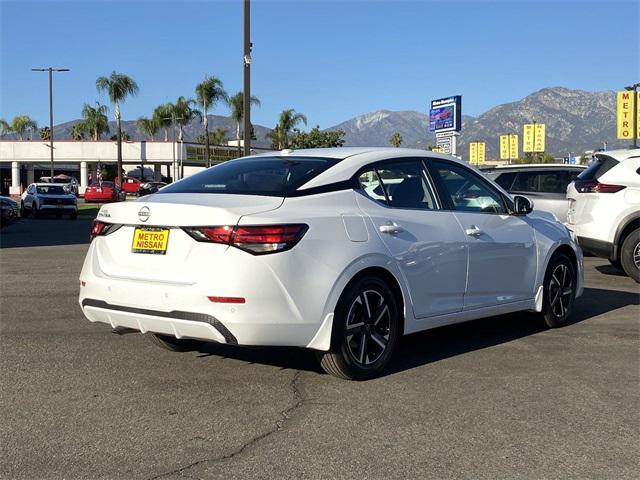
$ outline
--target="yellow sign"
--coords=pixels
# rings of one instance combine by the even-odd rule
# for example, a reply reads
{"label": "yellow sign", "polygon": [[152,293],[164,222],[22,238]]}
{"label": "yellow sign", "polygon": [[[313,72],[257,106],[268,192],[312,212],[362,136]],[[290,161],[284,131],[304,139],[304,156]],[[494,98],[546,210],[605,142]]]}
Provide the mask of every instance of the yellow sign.
{"label": "yellow sign", "polygon": [[546,131],[545,124],[539,123],[532,124],[525,124],[523,128],[523,152],[527,153],[536,152],[544,152],[545,148],[545,137]]}
{"label": "yellow sign", "polygon": [[485,164],[485,142],[472,142],[469,144],[470,152],[470,164],[475,165]]}
{"label": "yellow sign", "polygon": [[[634,94],[630,91],[621,91],[617,93],[617,139],[633,139],[634,123],[634,114],[633,116],[634,103],[640,103],[638,102],[634,102]],[[640,124],[637,129],[640,133]],[[636,107],[640,110],[640,104]]]}
{"label": "yellow sign", "polygon": [[511,158],[510,155],[510,150],[509,145],[510,135],[500,135],[500,159],[503,160],[508,160]]}
{"label": "yellow sign", "polygon": [[510,159],[514,160],[518,158],[519,154],[518,147],[518,135],[516,134],[512,134],[508,137],[510,137],[510,143],[509,148],[510,152],[509,155]]}
{"label": "yellow sign", "polygon": [[132,245],[132,252],[136,253],[166,254],[169,233],[169,229],[157,228],[135,228]]}
{"label": "yellow sign", "polygon": [[545,124],[540,123],[536,123],[534,129],[534,152],[545,152]]}
{"label": "yellow sign", "polygon": [[500,159],[505,160],[513,160],[518,158],[518,134],[506,134],[500,136]]}
{"label": "yellow sign", "polygon": [[435,147],[431,149],[432,152],[441,153],[445,153],[445,152],[444,148],[436,147]]}

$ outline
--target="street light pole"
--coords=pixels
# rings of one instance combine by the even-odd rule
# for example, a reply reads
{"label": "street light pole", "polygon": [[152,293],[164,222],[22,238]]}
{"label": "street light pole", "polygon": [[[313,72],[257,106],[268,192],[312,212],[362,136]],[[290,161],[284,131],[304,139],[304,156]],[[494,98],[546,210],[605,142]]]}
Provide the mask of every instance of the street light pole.
{"label": "street light pole", "polygon": [[244,0],[244,9],[243,13],[244,21],[244,39],[243,72],[244,76],[243,99],[244,134],[244,155],[247,156],[251,154],[251,111],[250,76],[251,54],[251,49],[252,45],[250,39],[250,0]]}
{"label": "street light pole", "polygon": [[638,100],[638,87],[640,87],[640,83],[636,83],[632,85],[624,87],[628,91],[633,91],[633,143],[632,148],[638,148],[638,107],[639,109]]}
{"label": "street light pole", "polygon": [[43,72],[48,72],[49,101],[49,117],[50,139],[50,182],[53,183],[54,171],[54,154],[53,116],[53,72],[66,72],[70,70],[66,68],[55,68],[50,67],[46,68],[32,68],[32,71]]}

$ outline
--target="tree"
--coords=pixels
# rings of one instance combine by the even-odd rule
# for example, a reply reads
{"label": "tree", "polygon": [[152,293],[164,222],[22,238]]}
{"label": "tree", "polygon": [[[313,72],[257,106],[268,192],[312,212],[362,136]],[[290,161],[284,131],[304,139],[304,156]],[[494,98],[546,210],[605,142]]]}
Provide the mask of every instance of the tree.
{"label": "tree", "polygon": [[14,133],[18,135],[19,140],[24,140],[24,135],[27,130],[32,130],[37,129],[37,121],[33,120],[27,115],[17,115],[12,121],[10,125],[8,125],[9,129],[9,132]]}
{"label": "tree", "polygon": [[156,118],[152,117],[151,119],[144,117],[140,117],[136,122],[137,129],[143,134],[149,137],[153,141],[156,134],[160,128],[160,125]]}
{"label": "tree", "polygon": [[[240,125],[244,116],[243,92],[238,92],[229,98],[227,103],[231,111],[231,118],[236,124],[236,139],[239,153],[241,151],[240,142],[241,136]],[[250,96],[250,105],[261,106],[260,100],[254,96]]]}
{"label": "tree", "polygon": [[41,140],[45,141],[49,141],[51,137],[50,127],[46,126],[41,128],[40,128],[38,132],[41,139]]}
{"label": "tree", "polygon": [[[122,133],[121,131],[120,139],[124,141],[130,141],[131,139],[129,134],[125,131],[123,131]],[[118,140],[118,136],[119,135],[115,134],[110,137],[111,142],[112,141],[116,141]],[[124,169],[120,170],[123,171]]]}
{"label": "tree", "polygon": [[178,140],[183,143],[184,139],[184,127],[190,123],[193,118],[201,117],[200,111],[194,108],[196,102],[192,99],[188,99],[182,96],[180,96],[173,105],[172,110],[172,120],[179,128],[179,135]]}
{"label": "tree", "polygon": [[73,141],[81,141],[85,140],[85,135],[88,131],[87,125],[83,122],[79,122],[79,123],[74,124],[72,128],[71,135]]}
{"label": "tree", "polygon": [[82,111],[82,116],[84,119],[84,124],[86,128],[86,133],[88,133],[93,141],[98,141],[103,133],[108,134],[109,132],[108,118],[106,114],[108,111],[108,107],[97,102],[95,107],[88,104],[85,104]]}
{"label": "tree", "polygon": [[[210,138],[208,126],[208,109],[214,107],[216,103],[223,101],[227,103],[229,99],[227,93],[223,87],[222,81],[216,77],[212,76],[207,76],[203,81],[195,87],[196,99],[198,105],[202,108],[203,116],[203,124],[207,166],[210,166]],[[226,129],[225,136],[226,138]]]}
{"label": "tree", "polygon": [[389,139],[390,144],[397,148],[398,148],[402,145],[403,139],[400,133],[398,132],[394,132]]}
{"label": "tree", "polygon": [[307,119],[305,115],[297,112],[293,109],[288,109],[281,112],[278,123],[270,135],[272,140],[272,144],[277,149],[284,149],[289,148],[289,136],[299,123],[307,124]]}
{"label": "tree", "polygon": [[316,126],[307,133],[296,129],[290,139],[290,146],[295,149],[310,148],[325,148],[340,147],[344,145],[344,141],[345,131],[341,130],[323,131],[320,130],[319,126]]}
{"label": "tree", "polygon": [[165,103],[155,108],[152,115],[152,121],[156,122],[160,128],[164,129],[164,141],[167,142],[168,140],[168,129],[172,126],[173,120],[173,112],[174,108],[172,103]]}
{"label": "tree", "polygon": [[[137,83],[131,78],[124,74],[113,72],[109,77],[99,77],[96,81],[96,87],[99,92],[106,92],[112,105],[114,106],[114,114],[116,123],[117,149],[117,172],[122,172],[122,140],[120,104],[124,102],[128,96],[132,96],[137,94],[139,90]],[[117,179],[121,180],[120,174]]]}
{"label": "tree", "polygon": [[[221,145],[226,143],[228,136],[228,130],[223,128],[218,127],[213,131],[209,133],[209,144],[217,145]],[[206,140],[204,134],[202,134],[197,137],[196,141],[197,143],[206,144]]]}
{"label": "tree", "polygon": [[3,135],[7,133],[10,133],[11,131],[10,125],[4,119],[0,119],[0,135]]}

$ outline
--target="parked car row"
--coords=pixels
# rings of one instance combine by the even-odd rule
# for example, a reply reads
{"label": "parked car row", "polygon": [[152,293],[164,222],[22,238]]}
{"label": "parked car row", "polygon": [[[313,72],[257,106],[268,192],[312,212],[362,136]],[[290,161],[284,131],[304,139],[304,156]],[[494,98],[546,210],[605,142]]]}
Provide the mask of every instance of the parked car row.
{"label": "parked car row", "polygon": [[535,209],[551,212],[577,235],[580,245],[586,253],[608,259],[612,265],[621,270],[640,283],[640,150],[626,149],[622,150],[596,153],[589,166],[557,164],[512,165],[483,169],[484,173],[512,194],[526,195],[534,201]]}

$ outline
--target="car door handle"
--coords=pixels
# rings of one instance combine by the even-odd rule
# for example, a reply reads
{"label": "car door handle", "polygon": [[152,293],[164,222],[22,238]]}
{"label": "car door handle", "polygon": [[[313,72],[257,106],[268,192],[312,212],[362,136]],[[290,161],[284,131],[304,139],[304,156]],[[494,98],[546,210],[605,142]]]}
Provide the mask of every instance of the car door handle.
{"label": "car door handle", "polygon": [[379,226],[379,230],[381,233],[394,234],[400,233],[404,231],[404,229],[399,225],[394,222],[388,222],[390,223],[384,224]]}
{"label": "car door handle", "polygon": [[482,234],[482,230],[477,227],[478,226],[472,225],[464,231],[469,236],[471,236],[476,237],[481,235]]}

